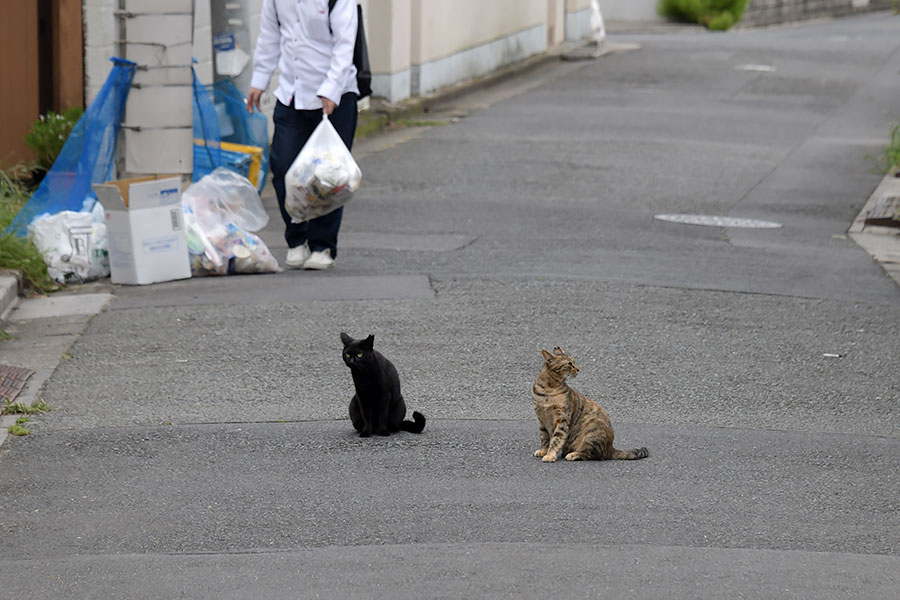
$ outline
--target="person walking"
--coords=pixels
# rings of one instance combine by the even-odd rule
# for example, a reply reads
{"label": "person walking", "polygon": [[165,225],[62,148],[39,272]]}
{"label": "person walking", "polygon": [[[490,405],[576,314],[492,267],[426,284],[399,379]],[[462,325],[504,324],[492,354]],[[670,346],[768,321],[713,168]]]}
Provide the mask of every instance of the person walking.
{"label": "person walking", "polygon": [[308,222],[294,223],[285,210],[285,175],[325,112],[348,149],[352,149],[358,116],[357,101],[359,93],[353,57],[358,23],[355,0],[263,0],[260,30],[253,58],[253,73],[246,106],[249,111],[260,110],[260,98],[276,68],[281,72],[274,92],[277,102],[273,115],[274,129],[270,155],[273,185],[285,227],[285,238],[289,248],[286,260],[287,267],[320,270],[331,268],[337,256],[337,241],[344,207]]}

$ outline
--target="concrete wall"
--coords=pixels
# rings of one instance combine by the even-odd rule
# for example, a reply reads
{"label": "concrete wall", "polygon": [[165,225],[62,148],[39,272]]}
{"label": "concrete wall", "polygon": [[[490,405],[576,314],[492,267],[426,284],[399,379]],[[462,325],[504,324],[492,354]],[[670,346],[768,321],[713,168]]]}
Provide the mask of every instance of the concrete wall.
{"label": "concrete wall", "polygon": [[115,45],[118,38],[117,25],[114,12],[118,7],[118,0],[85,0],[83,5],[85,57],[85,101],[89,105],[104,83],[111,69],[110,58],[114,56],[116,52]]}
{"label": "concrete wall", "polygon": [[409,95],[427,95],[445,86],[482,76],[501,67],[547,50],[547,0],[493,0],[489,5],[480,0],[413,0],[411,18],[411,70]]}
{"label": "concrete wall", "polygon": [[194,66],[195,73],[200,81],[205,84],[211,84],[214,80],[212,46],[212,29],[210,0],[194,0],[194,31],[192,43],[192,56],[197,62]]}
{"label": "concrete wall", "polygon": [[116,46],[116,53],[138,64],[132,87],[128,95],[123,123],[124,143],[120,157],[119,170],[130,174],[159,173],[187,174],[192,172],[192,80],[191,73],[192,41],[194,37],[194,0],[125,0],[125,13],[115,17],[120,38]]}
{"label": "concrete wall", "polygon": [[600,9],[605,21],[644,22],[657,22],[664,20],[657,12],[657,0],[599,0]]}
{"label": "concrete wall", "polygon": [[858,12],[889,9],[892,4],[891,0],[751,0],[740,24],[747,26],[775,24],[779,23],[830,16],[842,16]]}

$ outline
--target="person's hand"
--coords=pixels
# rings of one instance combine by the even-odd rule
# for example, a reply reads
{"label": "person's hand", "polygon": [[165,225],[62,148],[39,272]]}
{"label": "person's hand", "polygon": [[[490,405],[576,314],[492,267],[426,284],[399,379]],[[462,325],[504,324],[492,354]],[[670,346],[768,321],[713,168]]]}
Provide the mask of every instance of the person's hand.
{"label": "person's hand", "polygon": [[322,102],[323,106],[323,111],[325,114],[330,116],[334,111],[337,105],[331,100],[323,96],[319,96]]}
{"label": "person's hand", "polygon": [[253,113],[254,106],[258,112],[262,112],[260,104],[260,101],[263,90],[261,89],[251,87],[246,101],[246,105],[248,112]]}

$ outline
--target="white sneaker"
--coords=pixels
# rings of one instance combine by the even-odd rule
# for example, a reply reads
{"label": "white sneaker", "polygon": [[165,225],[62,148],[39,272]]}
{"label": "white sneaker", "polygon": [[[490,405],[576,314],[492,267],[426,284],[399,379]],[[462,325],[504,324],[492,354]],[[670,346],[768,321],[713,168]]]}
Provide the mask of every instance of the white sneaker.
{"label": "white sneaker", "polygon": [[285,262],[288,267],[293,268],[301,268],[310,256],[310,251],[308,246],[305,242],[303,245],[288,249],[286,260]]}
{"label": "white sneaker", "polygon": [[308,259],[303,264],[303,269],[310,270],[325,270],[331,268],[334,264],[334,260],[331,256],[330,252],[328,249],[312,252]]}

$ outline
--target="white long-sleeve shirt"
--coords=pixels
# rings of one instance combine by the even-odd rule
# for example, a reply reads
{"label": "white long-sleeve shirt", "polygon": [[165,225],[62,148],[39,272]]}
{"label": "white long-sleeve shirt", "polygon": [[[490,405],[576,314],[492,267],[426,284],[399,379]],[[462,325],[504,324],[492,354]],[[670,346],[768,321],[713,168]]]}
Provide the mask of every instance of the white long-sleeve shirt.
{"label": "white long-sleeve shirt", "polygon": [[290,105],[292,100],[296,109],[317,109],[322,108],[321,95],[339,105],[342,94],[349,92],[359,93],[356,81],[356,67],[352,64],[357,28],[356,0],[337,0],[329,18],[328,0],[263,0],[260,30],[254,54],[251,87],[265,90],[276,67],[281,71],[275,95],[283,104]]}

